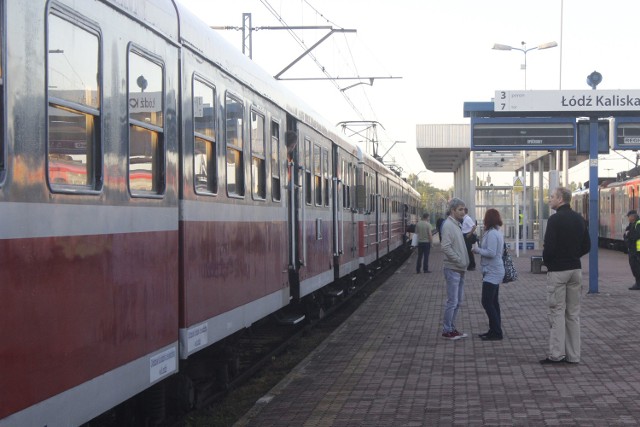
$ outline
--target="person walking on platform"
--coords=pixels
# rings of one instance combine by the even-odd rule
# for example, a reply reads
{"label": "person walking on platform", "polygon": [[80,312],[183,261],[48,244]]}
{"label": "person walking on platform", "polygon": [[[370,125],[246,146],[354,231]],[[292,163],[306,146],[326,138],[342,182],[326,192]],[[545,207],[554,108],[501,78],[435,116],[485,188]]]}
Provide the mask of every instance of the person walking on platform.
{"label": "person walking on platform", "polygon": [[630,210],[627,214],[627,216],[629,223],[624,232],[624,239],[627,245],[628,253],[628,259],[632,274],[633,274],[635,281],[634,285],[629,288],[631,290],[640,290],[640,223],[638,214],[636,210]]}
{"label": "person walking on platform", "polygon": [[430,273],[428,266],[429,264],[429,258],[432,240],[432,228],[429,219],[429,213],[423,213],[422,218],[416,225],[416,232],[418,236],[418,252],[416,270],[418,274],[420,273],[421,263],[422,265],[422,269],[424,273]]}
{"label": "person walking on platform", "polygon": [[557,212],[549,217],[544,238],[543,261],[547,268],[547,292],[548,314],[550,330],[548,356],[539,362],[543,364],[572,363],[579,363],[581,355],[580,326],[580,305],[582,274],[580,258],[589,252],[591,243],[589,234],[583,217],[570,208],[571,191],[563,187],[559,187],[549,194],[549,207]]}
{"label": "person walking on platform", "polygon": [[486,211],[483,222],[485,230],[481,241],[478,247],[472,248],[473,252],[479,254],[481,258],[480,262],[483,279],[482,280],[482,292],[481,303],[486,312],[489,322],[489,331],[479,335],[482,340],[503,340],[503,335],[501,324],[501,314],[499,300],[499,286],[503,279],[505,274],[505,269],[502,259],[502,255],[504,244],[504,238],[500,228],[503,224],[499,212],[495,209],[491,208]]}
{"label": "person walking on platform", "polygon": [[472,271],[476,268],[475,258],[471,250],[473,244],[477,242],[477,235],[475,234],[476,226],[475,222],[468,214],[468,208],[465,207],[464,211],[465,213],[462,224],[461,228],[463,233],[469,261],[469,265],[467,270]]}
{"label": "person walking on platform", "polygon": [[444,223],[444,218],[438,217],[437,221],[436,222],[436,228],[438,233],[439,241],[440,242],[442,241],[441,228],[443,221]]}
{"label": "person walking on platform", "polygon": [[443,223],[441,231],[442,235],[441,248],[443,255],[443,269],[447,290],[447,296],[445,304],[442,337],[446,339],[455,340],[468,336],[458,331],[455,326],[455,320],[464,296],[464,280],[469,261],[463,234],[461,230],[461,224],[465,214],[465,205],[463,201],[457,198],[452,198],[448,206],[448,216]]}

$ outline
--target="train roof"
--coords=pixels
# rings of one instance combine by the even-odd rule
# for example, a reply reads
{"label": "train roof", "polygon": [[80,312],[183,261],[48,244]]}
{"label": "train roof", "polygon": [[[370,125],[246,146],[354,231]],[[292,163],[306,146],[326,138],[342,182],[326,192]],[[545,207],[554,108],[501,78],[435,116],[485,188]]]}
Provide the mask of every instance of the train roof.
{"label": "train roof", "polygon": [[173,0],[147,0],[143,1],[137,0],[101,0],[110,4],[115,8],[119,9],[128,15],[147,26],[166,38],[177,44],[179,39],[179,34],[177,12],[176,6]]}
{"label": "train roof", "polygon": [[257,93],[285,110],[299,120],[319,130],[342,148],[348,151],[358,158],[362,157],[367,164],[379,164],[387,173],[395,175],[393,171],[379,162],[372,156],[364,152],[355,144],[338,135],[331,125],[311,107],[290,91],[281,83],[242,53],[190,11],[177,1],[175,5],[177,9],[180,29],[179,34],[180,43],[214,65],[233,78],[237,79]]}
{"label": "train roof", "polygon": [[195,52],[203,58],[215,65],[230,76],[237,79],[257,93],[285,110],[296,118],[337,139],[341,139],[331,128],[329,124],[320,119],[321,116],[303,101],[291,92],[262,68],[242,53],[190,11],[177,1],[178,14],[180,27],[180,41],[182,45]]}

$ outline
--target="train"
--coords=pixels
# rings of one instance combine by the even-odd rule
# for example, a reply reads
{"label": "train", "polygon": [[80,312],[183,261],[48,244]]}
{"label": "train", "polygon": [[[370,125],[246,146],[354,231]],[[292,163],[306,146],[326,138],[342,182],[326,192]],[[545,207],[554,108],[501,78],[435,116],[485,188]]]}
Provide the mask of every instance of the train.
{"label": "train", "polygon": [[82,424],[143,392],[163,399],[170,379],[187,378],[196,357],[263,319],[309,305],[329,287],[351,280],[365,267],[406,246],[405,230],[420,214],[420,195],[393,171],[336,133],[319,115],[177,2],[170,0],[3,0],[0,4],[0,89],[1,93],[0,178],[0,426],[65,426]]}
{"label": "train", "polygon": [[[598,217],[598,246],[627,252],[627,248],[624,239],[624,232],[628,224],[627,213],[631,210],[639,210],[640,184],[640,168],[635,167],[627,171],[618,173],[616,178],[598,178],[598,204],[599,208]],[[583,187],[573,192],[571,205],[573,210],[579,213],[588,221],[589,217],[589,199],[590,189],[586,182]]]}

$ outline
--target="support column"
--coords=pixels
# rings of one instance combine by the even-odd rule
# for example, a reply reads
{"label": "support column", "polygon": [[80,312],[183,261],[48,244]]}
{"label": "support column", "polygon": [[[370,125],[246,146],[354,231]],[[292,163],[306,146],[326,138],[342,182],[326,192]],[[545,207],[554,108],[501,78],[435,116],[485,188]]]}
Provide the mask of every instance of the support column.
{"label": "support column", "polygon": [[475,209],[476,205],[475,194],[476,196],[476,178],[474,156],[474,152],[470,151],[468,170],[469,170],[468,185],[467,197],[465,201],[470,214],[474,220],[477,220],[476,216],[477,216]]}
{"label": "support column", "polygon": [[567,187],[568,189],[570,181],[569,176],[569,153],[566,149],[563,153],[563,182],[563,186]]}
{"label": "support column", "polygon": [[543,247],[544,229],[543,222],[544,198],[544,187],[543,189],[544,182],[543,178],[544,170],[544,163],[543,159],[538,159],[538,168],[539,172],[538,177],[538,184],[539,188],[538,193],[538,212],[537,217],[539,234],[538,239],[538,247],[541,248]]}

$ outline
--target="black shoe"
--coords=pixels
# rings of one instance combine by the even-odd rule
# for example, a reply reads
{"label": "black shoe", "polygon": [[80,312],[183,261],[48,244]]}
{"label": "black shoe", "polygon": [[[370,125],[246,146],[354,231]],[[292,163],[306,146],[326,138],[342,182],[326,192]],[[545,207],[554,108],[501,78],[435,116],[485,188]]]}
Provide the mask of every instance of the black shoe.
{"label": "black shoe", "polygon": [[640,290],[640,286],[639,286],[636,284],[632,286],[628,289],[631,290]]}
{"label": "black shoe", "polygon": [[416,274],[420,274],[420,271],[417,271]]}
{"label": "black shoe", "polygon": [[572,365],[576,365],[580,363],[581,362],[573,362],[566,360],[566,357],[563,361],[568,364]]}
{"label": "black shoe", "polygon": [[431,271],[427,270],[428,271],[424,271],[424,273],[431,273]]}
{"label": "black shoe", "polygon": [[481,339],[484,341],[498,341],[503,339],[503,337],[498,335],[492,335],[488,334],[490,335],[481,336]]}
{"label": "black shoe", "polygon": [[482,334],[478,334],[479,337],[482,338],[483,338],[490,335],[490,333],[488,332]]}
{"label": "black shoe", "polygon": [[565,363],[565,359],[563,358],[560,360],[553,360],[547,357],[547,358],[540,360],[539,363],[543,365],[548,364],[560,364]]}

